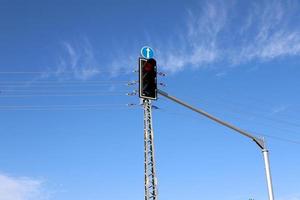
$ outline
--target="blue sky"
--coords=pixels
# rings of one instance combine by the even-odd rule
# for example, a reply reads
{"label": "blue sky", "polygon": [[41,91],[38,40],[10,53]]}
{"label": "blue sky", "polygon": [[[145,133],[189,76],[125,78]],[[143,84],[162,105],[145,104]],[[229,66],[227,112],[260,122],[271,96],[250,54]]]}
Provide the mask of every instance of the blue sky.
{"label": "blue sky", "polygon": [[[159,82],[167,84],[162,89],[260,137],[265,137],[270,152],[275,198],[279,200],[300,200],[300,159],[299,155],[300,147],[300,88],[300,25],[300,2],[291,0],[237,1],[168,1],[116,1],[74,1],[33,1],[0,0],[0,117],[0,200],[69,200],[120,199],[137,200],[143,198],[143,116],[138,97],[124,95],[137,89],[137,85],[125,86],[128,82],[137,80],[136,68],[141,46],[148,45],[154,49],[159,71],[166,73],[166,77],[159,77]],[[159,199],[222,199],[226,200],[255,199],[267,199],[267,191],[262,154],[254,143],[243,137],[163,98],[159,98],[154,104],[160,109],[153,110],[159,193]]]}

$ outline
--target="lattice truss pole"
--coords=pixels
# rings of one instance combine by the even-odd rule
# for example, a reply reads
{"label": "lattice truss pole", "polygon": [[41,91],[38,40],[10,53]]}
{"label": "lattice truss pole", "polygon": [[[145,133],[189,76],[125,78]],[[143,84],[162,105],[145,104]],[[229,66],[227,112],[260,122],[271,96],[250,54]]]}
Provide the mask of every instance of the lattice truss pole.
{"label": "lattice truss pole", "polygon": [[152,123],[151,101],[147,99],[143,99],[144,109],[144,161],[145,169],[144,167],[145,173],[145,200],[157,200],[157,182],[155,166],[154,147],[154,143]]}

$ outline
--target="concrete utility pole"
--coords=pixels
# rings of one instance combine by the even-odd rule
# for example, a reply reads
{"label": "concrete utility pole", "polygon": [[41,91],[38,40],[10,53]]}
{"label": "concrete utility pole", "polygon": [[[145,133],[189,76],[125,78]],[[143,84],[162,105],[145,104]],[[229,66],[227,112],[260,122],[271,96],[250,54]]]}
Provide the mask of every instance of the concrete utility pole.
{"label": "concrete utility pole", "polygon": [[250,139],[254,141],[259,147],[262,151],[264,160],[267,182],[268,190],[269,200],[274,200],[272,181],[270,169],[269,154],[264,140],[260,138],[258,138],[239,128],[232,125],[220,119],[219,119],[204,111],[196,108],[180,100],[175,97],[171,96],[167,93],[163,91],[158,89],[157,93],[173,101],[202,115],[216,122],[233,130]]}
{"label": "concrete utility pole", "polygon": [[145,200],[157,200],[157,181],[155,165],[154,146],[154,137],[152,125],[151,100],[147,99],[143,99],[144,111],[144,164],[145,188]]}

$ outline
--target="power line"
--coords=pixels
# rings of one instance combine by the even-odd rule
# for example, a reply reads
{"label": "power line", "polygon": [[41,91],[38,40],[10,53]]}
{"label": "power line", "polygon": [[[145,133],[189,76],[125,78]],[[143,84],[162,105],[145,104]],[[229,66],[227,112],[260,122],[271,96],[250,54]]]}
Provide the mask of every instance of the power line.
{"label": "power line", "polygon": [[[267,101],[264,99],[259,99],[259,98],[248,95],[241,93],[238,94],[244,96],[247,100],[247,101],[252,100],[252,101],[245,104],[246,103],[241,103],[246,101],[245,100],[243,101],[234,101],[234,98],[230,98],[229,100],[223,97],[218,96],[218,98],[221,102],[225,102],[230,103],[230,104],[235,106],[239,105],[243,107],[253,107],[261,111],[259,112],[265,115],[266,115],[267,112],[270,116],[272,113],[274,114],[277,112],[271,111],[274,110],[274,106],[270,106],[273,104],[271,102]],[[285,116],[289,117],[284,111],[288,109],[288,110],[288,112],[298,113],[293,110],[295,109],[289,109],[290,107],[289,105],[287,106],[283,106],[283,110],[279,112],[281,116]],[[268,109],[265,108],[269,107],[268,108]],[[217,99],[212,99],[215,100]]]}
{"label": "power line", "polygon": [[10,105],[0,106],[0,110],[3,111],[33,111],[38,110],[36,111],[43,110],[43,111],[50,110],[98,110],[117,109],[134,108],[138,108],[129,104],[77,104],[73,105],[63,104],[58,104],[56,105]]}
{"label": "power line", "polygon": [[123,93],[88,93],[70,94],[33,94],[15,95],[0,95],[0,98],[5,97],[3,98],[20,97],[64,97],[81,96],[119,96],[124,95],[127,93],[125,92]]}
{"label": "power line", "polygon": [[2,111],[67,111],[72,110],[76,111],[91,110],[122,110],[135,109],[135,107],[85,107],[87,108],[81,107],[83,108],[33,108],[15,109],[0,109]]}
{"label": "power line", "polygon": [[[300,146],[300,141],[287,138],[283,137],[280,137],[272,135],[259,133],[254,131],[249,131],[251,132],[258,136],[267,137],[275,140],[279,140],[283,142],[287,142],[295,144],[299,144]],[[191,115],[187,115],[186,113],[180,112],[171,112],[165,109],[160,109],[160,111],[166,112],[166,113],[177,116],[180,115],[185,118],[188,117],[196,118],[195,116]],[[292,133],[299,136],[300,136],[300,133]],[[236,119],[240,119],[240,118],[233,116],[232,117]],[[272,127],[278,130],[280,128],[274,127]],[[264,125],[269,127],[269,125],[265,124]],[[256,121],[255,123],[257,123]]]}
{"label": "power line", "polygon": [[[0,71],[0,74],[73,74],[77,72],[72,71],[56,72],[52,71],[46,72],[48,71]],[[96,73],[99,71],[95,72]]]}
{"label": "power line", "polygon": [[[223,105],[223,109],[225,109],[229,112],[234,113],[238,113],[244,115],[251,115],[255,117],[274,122],[280,123],[286,125],[300,127],[300,123],[293,122],[289,120],[289,121],[281,119],[273,118],[269,116],[268,115],[267,117],[265,112],[254,111],[252,110],[250,111],[245,109],[244,106],[239,103],[235,103],[231,102],[224,103],[224,100],[221,101],[221,102],[215,99],[212,99],[216,104]],[[237,107],[237,104],[240,104],[240,107]],[[209,102],[206,100],[202,99],[202,101],[206,101]],[[247,106],[246,104],[245,106]],[[291,116],[290,118],[292,118]]]}
{"label": "power line", "polygon": [[278,140],[284,142],[292,143],[295,144],[299,144],[300,146],[300,141],[298,141],[290,139],[285,138],[272,135],[262,134],[253,132],[256,134],[264,137],[266,137],[271,139]]}
{"label": "power line", "polygon": [[[22,93],[26,92],[35,93],[44,93],[46,92],[51,94],[51,93],[59,91],[73,92],[77,93],[75,92],[82,93],[93,93],[106,92],[108,91],[92,90],[76,90],[76,92],[73,88],[73,90],[65,90],[65,88],[61,88],[63,89],[55,90],[43,90],[33,89],[29,90],[25,89],[10,89],[12,90],[8,89],[0,90],[0,97],[2,92],[2,94],[17,93]],[[122,92],[124,91],[119,91]],[[114,92],[116,92],[115,90]]]}
{"label": "power line", "polygon": [[[273,107],[271,102],[264,101],[266,100],[264,99],[259,99],[251,97],[251,95],[246,95],[242,93],[239,93],[239,97],[246,97],[246,100],[240,101],[235,100],[235,98],[229,97],[229,99],[224,96],[219,96],[212,98],[208,100],[202,99],[200,101],[210,102],[213,101],[217,104],[224,105],[223,108],[225,108],[229,106],[233,107],[234,109],[239,108],[247,108],[251,107],[251,111],[253,114],[253,112],[260,115],[260,117],[271,117],[276,116],[276,113],[271,111],[274,110],[275,105]],[[287,112],[297,113],[292,109],[287,109],[291,106],[287,106],[284,110],[277,114],[281,117],[287,116],[285,117],[294,118],[289,115],[288,116]],[[227,90],[226,90],[226,96],[227,94],[233,91]],[[190,100],[195,102],[195,101],[194,97],[193,99],[189,98]],[[248,101],[252,99],[251,103]],[[290,123],[290,119],[289,122],[287,123]]]}
{"label": "power line", "polygon": [[10,87],[17,88],[26,88],[31,87],[35,88],[35,87],[39,88],[44,87],[49,87],[53,88],[62,87],[72,87],[95,86],[101,86],[118,85],[122,85],[126,86],[126,83],[88,83],[84,84],[42,84],[36,85],[38,84],[19,85],[18,84],[14,85],[0,85],[3,87],[12,88]]}
{"label": "power line", "polygon": [[88,80],[69,80],[49,80],[45,81],[39,80],[35,80],[37,81],[0,81],[0,84],[29,84],[27,83],[34,84],[45,84],[43,83],[49,84],[53,84],[70,83],[84,83],[82,84],[89,83],[127,83],[131,81],[125,80],[104,80],[100,81]]}
{"label": "power line", "polygon": [[[52,74],[56,75],[67,74],[86,73],[84,72],[102,73],[113,73],[113,71],[111,70],[80,70],[76,71],[0,71],[0,74]],[[121,70],[117,70],[117,72],[131,72],[134,70],[123,70],[119,69]]]}
{"label": "power line", "polygon": [[10,105],[0,106],[0,109],[9,108],[34,108],[49,107],[47,108],[56,107],[95,107],[106,106],[104,107],[111,106],[129,106],[126,104],[77,104],[73,105],[63,104],[60,104],[56,105]]}

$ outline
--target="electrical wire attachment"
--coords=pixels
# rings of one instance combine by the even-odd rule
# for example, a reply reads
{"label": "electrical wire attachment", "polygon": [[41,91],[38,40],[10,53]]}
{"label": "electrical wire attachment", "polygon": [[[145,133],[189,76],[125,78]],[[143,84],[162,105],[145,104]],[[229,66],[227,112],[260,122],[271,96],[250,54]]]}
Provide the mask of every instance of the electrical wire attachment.
{"label": "electrical wire attachment", "polygon": [[166,74],[162,72],[158,72],[157,74],[161,76],[166,76]]}
{"label": "electrical wire attachment", "polygon": [[130,93],[126,93],[127,96],[136,96],[137,94],[138,93],[134,91]]}
{"label": "electrical wire attachment", "polygon": [[161,109],[160,108],[154,105],[152,105],[152,109],[159,110],[157,109]]}
{"label": "electrical wire attachment", "polygon": [[128,103],[130,104],[125,104],[129,107],[133,107],[137,105],[138,104],[132,103]]}
{"label": "electrical wire attachment", "polygon": [[132,81],[131,81],[126,84],[128,86],[136,85],[138,81],[136,80]]}

